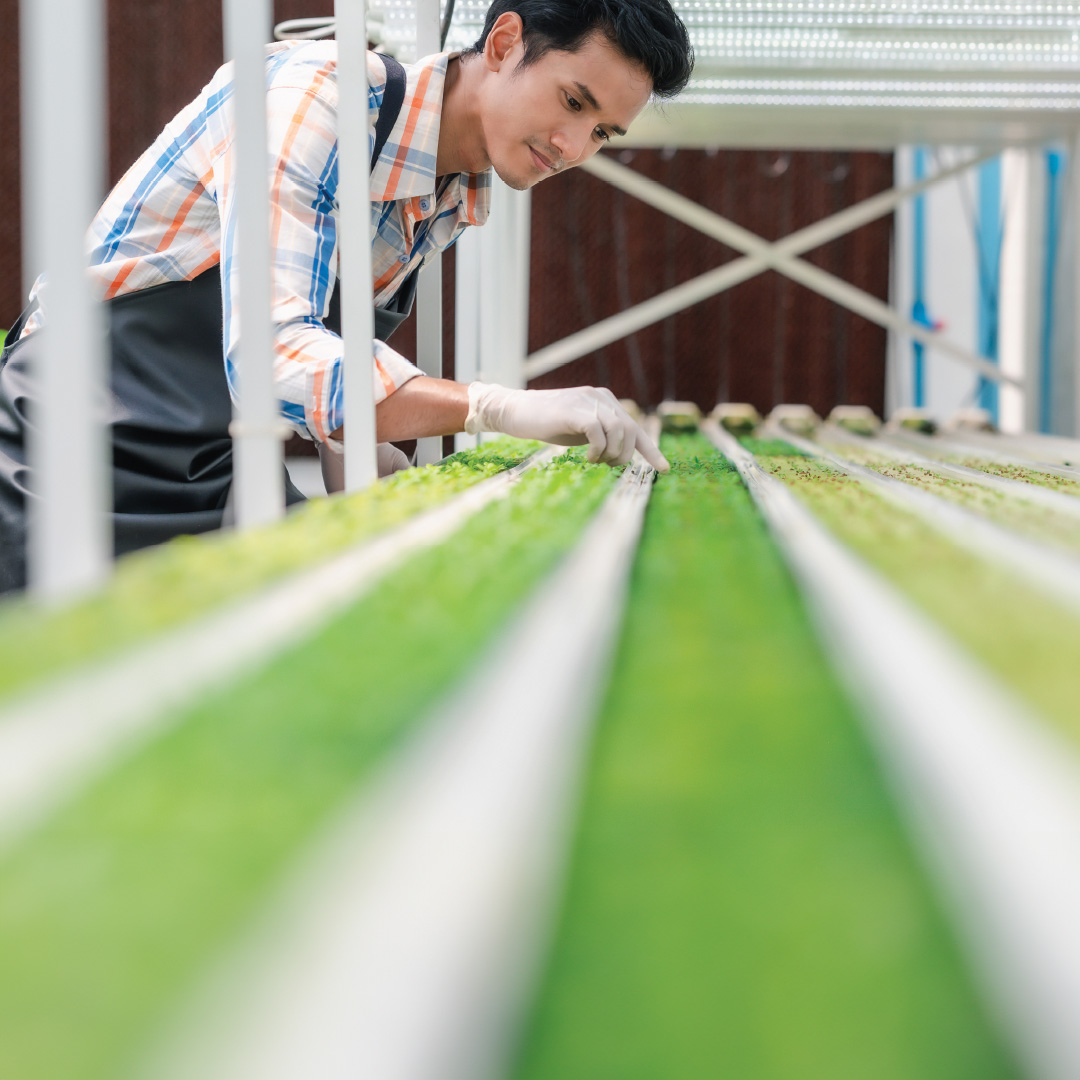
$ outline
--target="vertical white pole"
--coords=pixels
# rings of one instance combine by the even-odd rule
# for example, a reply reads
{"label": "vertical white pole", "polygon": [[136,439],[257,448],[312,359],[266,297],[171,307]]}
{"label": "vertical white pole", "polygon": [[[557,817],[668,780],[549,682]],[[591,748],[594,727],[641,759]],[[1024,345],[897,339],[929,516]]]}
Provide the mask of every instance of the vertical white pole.
{"label": "vertical white pole", "polygon": [[36,497],[29,507],[28,571],[31,589],[45,600],[57,600],[94,586],[108,575],[111,540],[107,509],[111,504],[108,438],[101,411],[105,399],[105,311],[94,300],[87,272],[86,233],[101,195],[106,133],[103,116],[104,41],[102,0],[27,0],[21,4],[21,62],[23,209],[27,266],[47,271],[46,325],[42,330],[37,399],[27,446]]}
{"label": "vertical white pole", "polygon": [[[417,298],[417,364],[426,375],[437,378],[442,377],[442,255],[437,253],[426,265],[418,281]],[[417,0],[417,57],[421,58],[440,51],[440,0]],[[426,465],[442,458],[442,441],[440,436],[418,439],[417,452],[417,464]]]}
{"label": "vertical white pole", "polygon": [[[891,308],[906,319],[910,316],[912,307],[912,286],[914,215],[913,201],[907,198],[896,207],[890,258],[889,303]],[[887,418],[899,407],[912,404],[913,399],[912,356],[912,344],[909,337],[890,327],[887,338],[884,413]],[[894,185],[902,188],[912,183],[914,152],[911,146],[897,146],[894,153]]]}
{"label": "vertical white pole", "polygon": [[[455,380],[466,385],[480,377],[480,315],[482,280],[481,276],[482,242],[483,229],[467,228],[454,246],[455,266]],[[478,441],[476,436],[459,432],[455,437],[455,451],[476,447]]]}
{"label": "vertical white pole", "polygon": [[338,86],[339,218],[345,431],[345,479],[348,492],[363,490],[377,479],[376,432],[372,362],[372,342],[374,337],[369,158],[371,151],[369,139],[365,0],[335,0],[336,35],[338,46],[337,82]]}
{"label": "vertical white pole", "polygon": [[1003,372],[1022,379],[1024,389],[1002,384],[999,393],[999,425],[1004,432],[1013,433],[1036,430],[1038,425],[1040,297],[1042,272],[1040,224],[1043,216],[1042,152],[1040,148],[1021,147],[1003,153],[1003,200],[1006,213],[1002,245],[999,293],[999,361]]}
{"label": "vertical white pole", "polygon": [[525,388],[524,366],[528,353],[531,239],[531,190],[511,192],[515,216],[514,233],[514,249],[510,255],[513,272],[514,303],[511,309],[513,316],[508,332],[509,345],[511,352],[508,360],[515,366],[513,385]]}
{"label": "vertical white pole", "polygon": [[480,325],[480,378],[513,388],[521,388],[525,386],[524,370],[527,342],[526,312],[528,247],[529,193],[514,191],[493,176],[490,220],[482,230]]}
{"label": "vertical white pole", "polygon": [[236,315],[239,321],[238,396],[232,428],[234,452],[234,493],[237,527],[248,528],[274,521],[284,514],[284,481],[280,422],[273,375],[274,339],[271,317],[271,254],[266,105],[265,46],[271,35],[272,8],[270,0],[223,0],[225,56],[234,62],[233,95],[235,182],[237,304]]}

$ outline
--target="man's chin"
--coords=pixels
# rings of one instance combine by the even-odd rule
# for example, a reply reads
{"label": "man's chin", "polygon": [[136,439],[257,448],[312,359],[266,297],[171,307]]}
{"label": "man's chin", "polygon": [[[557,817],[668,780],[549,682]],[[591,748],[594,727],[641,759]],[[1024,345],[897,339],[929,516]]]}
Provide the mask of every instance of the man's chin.
{"label": "man's chin", "polygon": [[506,185],[512,189],[522,191],[527,190],[536,184],[543,177],[523,177],[517,174],[512,174],[502,170],[496,166],[493,166],[495,173]]}

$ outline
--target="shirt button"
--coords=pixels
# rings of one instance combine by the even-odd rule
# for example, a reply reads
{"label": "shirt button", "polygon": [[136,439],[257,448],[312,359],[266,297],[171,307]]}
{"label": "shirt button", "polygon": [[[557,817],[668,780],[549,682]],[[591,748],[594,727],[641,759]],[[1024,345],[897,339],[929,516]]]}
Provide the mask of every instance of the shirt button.
{"label": "shirt button", "polygon": [[422,211],[427,212],[429,209],[429,201],[426,199],[422,199],[420,203],[420,207]]}
{"label": "shirt button", "polygon": [[409,260],[409,256],[403,253],[398,260],[401,264],[406,264]]}

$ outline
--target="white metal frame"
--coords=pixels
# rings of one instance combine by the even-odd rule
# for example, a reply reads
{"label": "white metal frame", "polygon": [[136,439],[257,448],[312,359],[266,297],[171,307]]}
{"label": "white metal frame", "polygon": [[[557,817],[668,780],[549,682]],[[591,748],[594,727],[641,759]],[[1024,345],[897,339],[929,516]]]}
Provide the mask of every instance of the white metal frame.
{"label": "white metal frame", "polygon": [[339,233],[345,429],[345,479],[347,491],[361,491],[377,479],[376,428],[372,358],[374,334],[369,192],[370,188],[366,12],[364,0],[335,0],[335,11],[338,52],[337,76],[339,119],[338,145],[339,159]]}
{"label": "white metal frame", "polygon": [[[416,345],[417,365],[428,376],[441,379],[443,362],[442,314],[442,254],[432,256],[422,271],[418,282],[416,301],[417,318],[416,327]],[[441,41],[440,0],[417,0],[416,26],[416,41],[417,57],[422,58],[440,51]],[[416,460],[418,465],[430,464],[442,458],[442,438],[437,436],[418,439]]]}
{"label": "white metal frame", "polygon": [[[493,175],[489,221],[483,229],[467,229],[456,243],[456,301],[455,378],[464,384],[476,379],[515,388],[524,388],[528,374],[525,361],[528,346],[529,260],[531,221],[531,193],[513,190]],[[458,450],[476,445],[476,437],[459,433],[454,444]]]}
{"label": "white metal frame", "polygon": [[107,577],[112,539],[105,510],[111,503],[109,455],[102,410],[106,382],[105,323],[87,275],[86,230],[100,199],[105,171],[103,0],[34,0],[21,4],[21,68],[24,265],[34,273],[47,269],[46,324],[42,329],[37,402],[27,437],[34,495],[28,506],[28,571],[31,590],[50,602],[93,587]]}
{"label": "white metal frame", "polygon": [[274,334],[271,315],[271,264],[269,176],[267,166],[267,141],[265,44],[271,33],[272,7],[270,0],[224,0],[223,10],[226,56],[233,61],[233,112],[236,189],[236,267],[238,296],[237,313],[240,326],[238,399],[230,428],[234,451],[234,501],[238,528],[258,527],[284,515],[284,481],[282,439],[289,431],[280,418],[274,379]]}
{"label": "white metal frame", "polygon": [[986,160],[991,154],[982,154],[908,187],[883,192],[772,243],[606,156],[597,155],[582,166],[585,170],[710,237],[744,253],[742,257],[536,351],[525,363],[526,377],[533,378],[770,269],[775,270],[877,324],[929,346],[998,383],[1024,389],[1024,381],[930,329],[913,323],[876,297],[797,257],[892,211],[900,203]]}

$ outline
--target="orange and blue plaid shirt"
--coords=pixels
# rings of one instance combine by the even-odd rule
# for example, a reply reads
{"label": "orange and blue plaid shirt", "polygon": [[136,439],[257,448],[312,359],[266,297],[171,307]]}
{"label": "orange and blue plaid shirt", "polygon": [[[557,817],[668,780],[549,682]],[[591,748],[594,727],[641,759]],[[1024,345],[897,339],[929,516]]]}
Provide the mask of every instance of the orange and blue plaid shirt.
{"label": "orange and blue plaid shirt", "polygon": [[[343,421],[342,341],[323,325],[338,272],[337,46],[335,42],[287,42],[268,47],[267,74],[275,378],[282,416],[301,434],[323,442]],[[105,200],[90,228],[91,274],[103,299],[193,277],[220,263],[223,299],[225,369],[234,399],[239,328],[236,308],[234,164],[232,114],[232,64],[226,64],[131,167]],[[436,161],[448,54],[436,54],[406,68],[406,91],[401,110],[370,179],[374,304],[385,305],[413,269],[452,244],[467,226],[484,224],[489,210],[491,173],[459,174],[443,179],[436,193]],[[374,396],[378,402],[421,371],[383,342],[374,342]],[[375,126],[385,86],[385,68],[378,54],[369,52],[369,145],[374,148]],[[31,295],[42,306],[23,332],[31,332],[45,314],[45,292],[40,278]]]}

